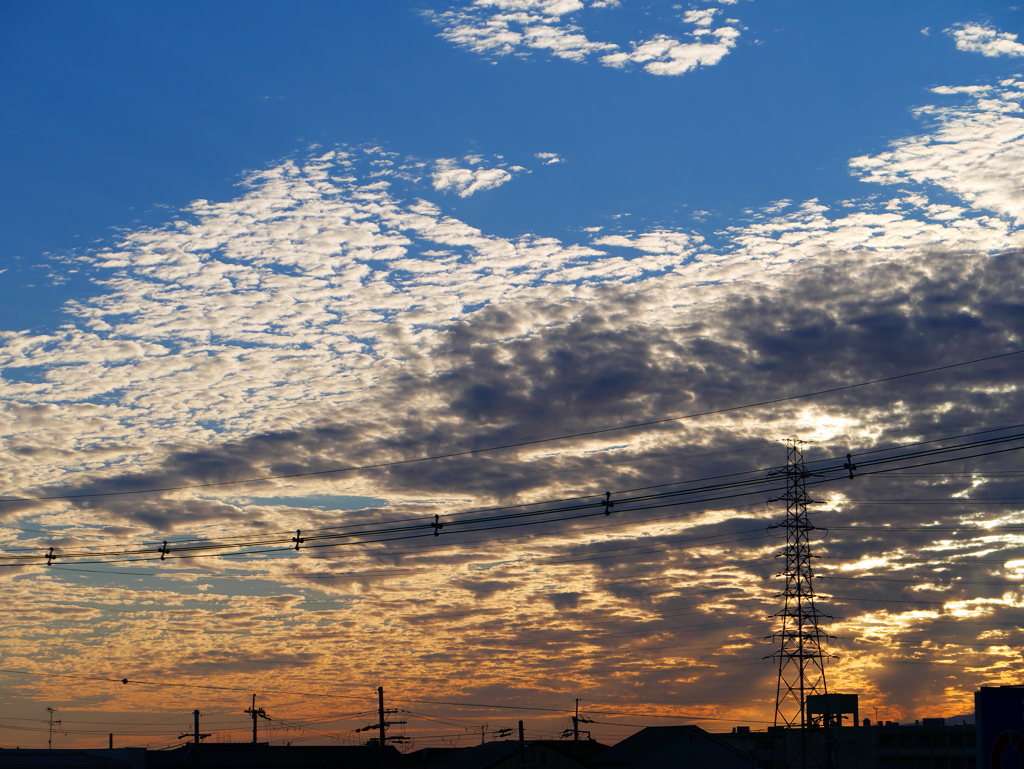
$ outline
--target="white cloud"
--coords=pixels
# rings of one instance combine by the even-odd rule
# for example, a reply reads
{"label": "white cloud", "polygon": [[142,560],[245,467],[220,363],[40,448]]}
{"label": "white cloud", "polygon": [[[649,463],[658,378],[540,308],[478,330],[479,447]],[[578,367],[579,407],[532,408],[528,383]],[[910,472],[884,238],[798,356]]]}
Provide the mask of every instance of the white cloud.
{"label": "white cloud", "polygon": [[712,27],[714,17],[719,9],[714,6],[683,12],[681,22],[692,27],[687,40],[680,40],[663,33],[630,44],[631,50],[625,52],[619,44],[593,40],[575,19],[582,11],[618,7],[620,3],[607,0],[585,3],[579,0],[477,0],[461,9],[427,14],[431,19],[443,26],[442,37],[459,46],[483,55],[525,54],[533,50],[546,50],[556,57],[582,62],[595,53],[604,66],[619,68],[638,63],[647,72],[658,75],[679,75],[701,66],[715,65],[735,47],[740,31],[732,20],[717,28]]}
{"label": "white cloud", "polygon": [[692,253],[693,249],[704,240],[701,236],[689,233],[665,230],[659,230],[632,236],[616,235],[605,236],[595,240],[593,244],[627,247],[636,249],[651,254],[672,254],[677,256]]}
{"label": "white cloud", "polygon": [[992,90],[991,86],[974,85],[976,86],[939,86],[929,89],[934,93],[945,95],[962,94],[980,94],[988,92]]}
{"label": "white cloud", "polygon": [[633,51],[629,53],[620,52],[603,56],[600,61],[608,66],[620,68],[630,63],[640,64],[647,73],[658,75],[681,75],[700,66],[710,66],[719,63],[735,46],[740,32],[732,27],[723,27],[708,32],[715,40],[711,42],[694,42],[688,43],[663,35],[658,35],[651,39],[635,45]]}
{"label": "white cloud", "polygon": [[[403,181],[397,161],[384,151],[327,153],[302,163],[288,162],[251,176],[247,194],[228,202],[197,201],[180,221],[128,234],[118,247],[88,258],[110,274],[99,297],[68,305],[75,322],[52,333],[6,332],[1,339],[0,364],[7,374],[0,384],[8,445],[32,445],[32,453],[15,454],[0,473],[10,491],[55,482],[70,473],[116,473],[140,459],[131,446],[149,445],[154,434],[167,446],[236,439],[325,418],[337,408],[372,414],[370,385],[398,370],[426,374],[437,365],[428,355],[440,328],[464,321],[485,307],[522,307],[560,297],[583,301],[605,286],[631,284],[638,293],[685,295],[703,285],[725,293],[740,282],[768,283],[788,269],[836,253],[874,254],[878,260],[948,248],[988,253],[1024,246],[1018,223],[1024,215],[1024,121],[1019,112],[1022,84],[1009,80],[985,90],[939,89],[941,94],[970,100],[965,106],[923,108],[919,114],[935,123],[929,132],[905,139],[886,152],[850,161],[865,182],[914,188],[872,201],[846,202],[836,212],[817,201],[772,203],[758,215],[718,236],[714,248],[700,234],[662,228],[646,232],[587,228],[592,245],[574,245],[543,237],[497,238],[442,213],[413,182]],[[479,156],[437,162],[428,189],[464,195],[506,181],[510,170],[492,167]],[[667,322],[666,308],[654,300],[637,321]],[[935,186],[959,196],[961,205],[928,196]],[[532,321],[510,334],[530,334]],[[406,182],[415,195],[395,190]]]}
{"label": "white cloud", "polygon": [[542,160],[545,165],[547,165],[564,162],[562,158],[555,153],[544,152],[534,154],[538,159]]}
{"label": "white cloud", "polygon": [[[459,166],[456,159],[440,159],[435,162],[435,166],[431,176],[434,189],[445,192],[455,192],[461,197],[468,197],[480,191],[496,188],[512,180],[512,174],[504,168],[499,167],[470,169]],[[471,165],[480,163],[480,158],[470,157],[466,161]],[[509,170],[523,170],[517,166]]]}
{"label": "white cloud", "polygon": [[[866,366],[912,367],[915,354],[958,360],[1019,333],[1020,258],[989,255],[1024,247],[1011,191],[1019,182],[1021,84],[1010,80],[983,90],[936,89],[936,95],[966,103],[919,110],[929,126],[884,152],[852,161],[876,196],[860,201],[774,201],[724,233],[589,228],[589,247],[540,236],[498,238],[450,216],[432,201],[434,177],[419,183],[385,150],[329,152],[251,175],[245,193],[223,202],[198,201],[174,222],[128,233],[116,248],[86,257],[107,275],[95,298],[69,305],[72,322],[49,333],[7,332],[0,348],[4,493],[88,477],[94,484],[146,471],[145,479],[231,470],[335,467],[353,458],[406,457],[501,436],[550,434],[563,419],[605,425],[682,412],[699,403],[725,405],[867,378]],[[101,640],[76,645],[76,665],[165,665],[187,678],[219,665],[247,667],[224,653],[261,626],[251,657],[308,664],[310,674],[371,681],[381,665],[370,635],[402,635],[389,691],[508,684],[509,656],[492,650],[551,636],[568,614],[552,606],[579,604],[564,635],[602,643],[599,671],[587,655],[569,650],[532,659],[538,678],[586,680],[595,700],[609,680],[678,674],[679,658],[641,653],[662,619],[657,605],[698,613],[747,624],[715,635],[712,653],[692,652],[694,674],[680,685],[709,698],[724,685],[723,646],[750,647],[749,607],[735,607],[737,595],[763,606],[774,592],[767,581],[777,541],[754,552],[736,544],[693,552],[666,549],[711,518],[579,531],[571,536],[483,540],[462,553],[456,545],[403,553],[400,571],[381,571],[382,552],[355,548],[263,560],[261,578],[280,587],[277,598],[231,595],[218,578],[249,575],[254,563],[211,563],[195,596],[174,591],[64,585],[49,572],[9,587],[21,621],[3,640],[12,665],[59,670],[68,637],[52,630],[64,611],[104,624]],[[648,477],[690,477],[687,455],[741,439],[760,453],[744,454],[745,466],[778,456],[771,442],[782,431],[870,444],[883,431],[940,423],[953,387],[945,379],[933,396],[893,411],[885,399],[920,397],[910,385],[870,398],[865,390],[815,407],[710,418],[693,430],[669,425],[614,449],[598,442],[503,457],[492,464],[450,464],[427,479],[395,475],[304,482],[303,492],[371,491],[388,496],[396,518],[463,508],[492,489],[552,496],[639,485]],[[235,535],[246,520],[273,532],[339,524],[336,515],[310,508],[204,499],[184,492],[168,497],[64,505],[34,526],[73,525],[76,540],[95,543],[113,520],[133,542],[162,527],[187,529],[193,537]],[[913,569],[904,559],[923,550],[894,533],[870,563],[858,547],[879,548],[878,542],[829,538],[827,563]],[[869,634],[885,634],[885,652],[898,647],[906,616],[851,607],[845,633],[859,639],[858,659],[877,659]],[[549,568],[543,561],[573,548],[621,546],[626,553],[652,540],[660,554]],[[954,418],[968,425],[994,403],[1014,405],[1012,388],[957,402]],[[621,583],[667,577],[673,593],[658,602],[630,600]],[[600,622],[643,622],[642,634],[602,639]],[[432,167],[476,173],[493,162],[476,155]],[[597,447],[609,461],[577,473],[571,463]],[[967,535],[950,547],[1013,547],[997,532],[987,544]],[[970,354],[954,345],[957,317],[982,325],[959,327]],[[154,615],[175,613],[165,634]],[[189,633],[191,661],[179,640]],[[894,684],[885,701],[904,697]]]}
{"label": "white cloud", "polygon": [[899,140],[889,152],[851,159],[850,164],[863,181],[891,185],[911,182],[938,186],[956,195],[973,208],[990,211],[1019,223],[1024,222],[1024,113],[1021,104],[1024,94],[1024,82],[1008,78],[998,87],[937,88],[932,90],[942,95],[963,95],[971,99],[967,104],[955,106],[928,106],[918,110],[918,114],[932,119],[936,125],[932,132]]}
{"label": "white cloud", "polygon": [[975,23],[958,24],[946,30],[954,39],[958,50],[980,53],[988,57],[1007,56],[1024,56],[1024,44],[1017,42],[1018,35],[1000,31],[987,25]]}
{"label": "white cloud", "polygon": [[714,8],[705,8],[707,9],[691,10],[685,13],[682,18],[684,22],[692,24],[699,28],[709,28],[718,9]]}
{"label": "white cloud", "polygon": [[[581,62],[589,54],[613,49],[615,45],[590,41],[575,24],[563,20],[563,16],[584,9],[584,4],[576,0],[481,0],[461,10],[427,14],[434,20],[444,26],[441,36],[459,46],[486,55],[505,55],[525,49],[546,49],[558,57]],[[609,7],[606,3],[590,7]]]}

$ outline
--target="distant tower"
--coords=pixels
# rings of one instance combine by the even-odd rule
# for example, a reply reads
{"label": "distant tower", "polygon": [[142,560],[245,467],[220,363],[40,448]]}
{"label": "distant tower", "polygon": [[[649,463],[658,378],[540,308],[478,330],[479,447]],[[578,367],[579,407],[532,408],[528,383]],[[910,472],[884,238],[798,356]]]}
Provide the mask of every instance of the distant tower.
{"label": "distant tower", "polygon": [[784,607],[774,615],[778,620],[777,630],[771,636],[780,646],[772,656],[779,662],[774,726],[801,730],[799,740],[799,758],[786,764],[804,767],[829,765],[829,750],[823,756],[815,749],[816,758],[809,757],[806,727],[810,725],[806,705],[807,695],[827,695],[824,665],[827,657],[824,647],[829,638],[820,625],[827,615],[821,614],[815,606],[810,535],[815,528],[808,518],[807,505],[812,502],[806,491],[806,480],[809,474],[803,463],[803,455],[800,441],[790,440],[787,444],[787,465],[784,471],[788,489],[783,497],[788,505],[785,523],[774,525],[786,531],[786,547],[780,555],[785,565],[781,575],[786,581],[780,597],[784,598]]}

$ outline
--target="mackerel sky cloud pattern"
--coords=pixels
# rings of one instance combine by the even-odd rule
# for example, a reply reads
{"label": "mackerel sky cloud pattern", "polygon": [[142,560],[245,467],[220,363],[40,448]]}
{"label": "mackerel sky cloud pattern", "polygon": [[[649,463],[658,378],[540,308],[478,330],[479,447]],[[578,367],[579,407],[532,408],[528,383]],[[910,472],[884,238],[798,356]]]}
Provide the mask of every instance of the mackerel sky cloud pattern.
{"label": "mackerel sky cloud pattern", "polygon": [[[875,24],[891,4],[831,4],[815,14],[788,14],[776,4],[440,0],[351,11],[347,4],[258,5],[252,28],[276,37],[269,47],[226,11],[152,4],[106,16],[67,5],[67,36],[53,41],[55,17],[19,28],[8,54],[24,64],[25,91],[8,94],[4,222],[0,381],[0,558],[35,558],[0,567],[8,612],[0,642],[8,673],[0,690],[0,726],[56,706],[64,719],[171,721],[163,745],[188,730],[196,706],[240,740],[252,691],[272,715],[336,719],[336,738],[358,745],[366,720],[334,696],[374,699],[379,685],[397,708],[417,699],[556,708],[525,715],[529,733],[557,738],[577,696],[588,706],[644,713],[647,724],[684,713],[713,729],[771,721],[775,680],[770,654],[781,508],[766,495],[600,510],[606,490],[619,500],[686,480],[750,472],[765,478],[784,461],[783,438],[801,437],[812,460],[1018,425],[1024,409],[1020,356],[751,409],[726,410],[1024,348],[1024,108],[1013,13],[981,0],[910,1],[907,24]],[[1020,682],[1024,494],[1017,453],[887,475],[846,477],[814,489],[821,604],[835,617],[830,685],[894,720],[966,714],[978,684]],[[440,523],[500,507],[596,499],[595,516],[468,533]],[[364,527],[410,526],[418,538],[315,548],[296,539]],[[281,552],[179,560],[190,543],[282,540]],[[510,712],[437,705],[427,713],[461,724],[467,744]],[[153,29],[189,44],[173,68],[160,45],[124,47]],[[67,553],[127,550],[152,559],[78,564]],[[593,725],[596,738],[611,743],[635,731],[636,716]],[[416,747],[441,745],[433,725],[409,719]],[[103,87],[77,79],[81,102],[61,88],[87,62]],[[536,440],[656,420],[652,426],[541,443]],[[181,688],[120,685],[121,679],[181,682]],[[322,474],[220,486],[207,484],[307,473]],[[95,748],[86,734],[61,744]],[[85,674],[105,681],[46,677]]]}

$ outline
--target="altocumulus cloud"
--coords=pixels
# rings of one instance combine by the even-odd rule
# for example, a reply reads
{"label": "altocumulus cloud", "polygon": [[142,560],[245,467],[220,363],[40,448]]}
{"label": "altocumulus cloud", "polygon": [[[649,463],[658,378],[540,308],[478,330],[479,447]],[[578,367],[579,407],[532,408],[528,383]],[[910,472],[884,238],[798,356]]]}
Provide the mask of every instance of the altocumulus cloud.
{"label": "altocumulus cloud", "polygon": [[[851,166],[867,183],[917,185],[834,214],[819,201],[771,206],[750,222],[730,229],[725,248],[711,249],[700,233],[663,230],[604,234],[583,245],[530,235],[513,241],[489,236],[416,197],[400,165],[382,153],[340,150],[252,175],[250,192],[233,202],[194,204],[190,220],[129,235],[118,248],[89,258],[109,274],[107,295],[68,308],[79,322],[54,334],[7,333],[3,350],[5,403],[15,455],[5,468],[8,489],[22,489],[64,481],[72,468],[114,477],[147,456],[158,476],[190,478],[201,465],[206,481],[256,473],[260,463],[252,447],[209,455],[209,444],[228,441],[277,441],[313,422],[322,425],[311,447],[295,454],[297,465],[318,464],[319,441],[348,443],[364,429],[393,435],[406,429],[379,425],[381,393],[403,391],[407,408],[429,414],[462,404],[478,422],[490,408],[530,401],[508,381],[449,390],[465,394],[453,402],[438,392],[407,393],[409,382],[453,381],[467,348],[458,340],[479,337],[478,353],[498,356],[481,371],[499,371],[517,346],[561,328],[601,328],[625,312],[637,327],[689,327],[721,298],[749,293],[750,285],[779,286],[789,270],[840,253],[887,263],[936,251],[990,253],[1020,247],[1017,196],[1022,119],[1012,113],[1022,97],[1019,84],[1009,83],[974,94],[942,93],[964,103],[923,109],[935,127],[876,156],[853,159]],[[960,206],[930,201],[927,185],[939,185],[963,199]],[[438,438],[457,438],[448,417],[434,425]],[[381,458],[401,447],[366,447],[360,456]],[[170,454],[166,462],[148,448],[154,435]],[[54,372],[45,378],[19,376],[28,370]],[[644,414],[650,407],[638,394],[630,397]],[[978,179],[996,180],[983,194]],[[618,406],[608,416],[630,416]],[[661,402],[655,411],[679,410]]]}
{"label": "altocumulus cloud", "polygon": [[512,180],[512,173],[527,170],[520,166],[503,167],[497,166],[487,168],[482,166],[483,158],[471,154],[462,160],[468,167],[461,166],[457,159],[440,159],[435,162],[431,177],[434,189],[445,192],[449,191],[454,192],[460,197],[468,197],[477,192],[498,187]]}
{"label": "altocumulus cloud", "polygon": [[729,19],[720,26],[713,25],[714,16],[722,9],[711,6],[679,13],[671,22],[673,27],[682,24],[690,28],[683,41],[662,31],[638,42],[629,42],[627,51],[618,43],[595,40],[589,37],[581,17],[595,11],[612,13],[622,5],[618,0],[478,0],[446,11],[426,13],[428,17],[442,27],[441,37],[463,48],[488,56],[522,55],[544,50],[554,56],[581,63],[596,55],[603,66],[620,68],[637,65],[652,75],[680,75],[698,67],[716,65],[734,48],[741,33],[738,19]]}
{"label": "altocumulus cloud", "polygon": [[[428,197],[439,192],[422,168],[381,149],[337,148],[255,173],[235,201],[197,201],[177,222],[128,234],[117,247],[86,257],[103,278],[101,296],[67,307],[73,322],[52,334],[9,333],[3,340],[6,490],[121,490],[381,462],[705,410],[824,388],[1021,347],[1023,244],[1020,228],[1021,82],[1007,81],[986,88],[937,88],[921,133],[850,164],[875,196],[837,206],[820,200],[773,203],[722,234],[672,229],[592,231],[580,244],[534,235],[500,239],[446,214]],[[760,704],[715,704],[723,685],[771,696],[771,670],[743,666],[764,656],[778,542],[764,535],[780,511],[726,500],[703,512],[617,513],[599,526],[566,523],[461,542],[445,534],[429,543],[311,551],[260,562],[211,562],[193,591],[73,589],[50,573],[30,584],[6,576],[15,600],[49,623],[89,620],[75,662],[102,671],[119,657],[156,671],[184,670],[199,657],[226,661],[239,676],[268,658],[329,680],[387,680],[405,692],[447,687],[524,702],[538,690],[574,689],[592,698],[633,697],[649,685],[710,715],[755,715]],[[820,547],[844,656],[833,681],[901,707],[963,708],[970,675],[959,667],[943,677],[909,675],[893,657],[934,665],[985,642],[985,656],[969,657],[998,681],[1020,658],[997,641],[1022,619],[1017,580],[1023,542],[989,527],[1021,523],[1020,506],[973,508],[970,501],[1024,496],[1018,475],[966,473],[890,478],[823,493],[822,524],[836,527]],[[839,455],[977,426],[1016,423],[1024,403],[1012,377],[995,365],[751,412],[739,412],[622,434],[292,484],[287,495],[347,493],[386,497],[389,507],[344,513],[345,524],[446,514],[476,505],[588,494],[780,464],[779,437],[812,438],[811,456]],[[21,509],[21,519],[60,532],[63,547],[162,538],[175,529],[200,537],[337,526],[337,512],[269,501],[274,492],[259,488],[259,505],[230,491],[54,502]],[[58,639],[28,625],[0,641],[11,665],[40,668],[66,658]],[[53,539],[5,528],[7,544],[45,549]],[[241,638],[248,644],[242,657],[222,652]],[[911,531],[875,531],[895,519]],[[873,582],[896,571],[910,583]],[[922,529],[920,499],[934,499]],[[231,589],[240,576],[258,595]]]}
{"label": "altocumulus cloud", "polygon": [[1002,32],[988,25],[977,23],[964,23],[951,27],[945,31],[955,39],[956,47],[960,50],[980,53],[988,57],[1008,56],[1015,57],[1024,56],[1024,44],[1017,42],[1017,34]]}

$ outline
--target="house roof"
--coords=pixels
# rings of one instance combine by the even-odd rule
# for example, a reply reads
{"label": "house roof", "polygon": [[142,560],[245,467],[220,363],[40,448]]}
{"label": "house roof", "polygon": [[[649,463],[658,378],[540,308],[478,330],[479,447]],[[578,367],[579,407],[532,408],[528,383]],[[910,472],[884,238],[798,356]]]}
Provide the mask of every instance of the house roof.
{"label": "house roof", "polygon": [[419,765],[436,765],[449,760],[458,754],[468,749],[467,747],[428,747],[404,754],[406,758],[411,760]]}
{"label": "house roof", "polygon": [[204,743],[197,747],[191,744],[171,751],[151,751],[147,757],[147,769],[169,769],[182,766],[195,767],[199,769],[402,769],[411,763],[392,746],[384,748],[361,746],[271,746],[264,743]]}
{"label": "house roof", "polygon": [[77,750],[19,749],[0,749],[0,765],[6,769],[52,769],[59,766],[63,769],[129,769],[131,762],[117,755],[106,755]]}
{"label": "house roof", "polygon": [[625,739],[589,761],[592,766],[599,767],[629,766],[652,754],[667,748],[681,739],[694,735],[700,735],[704,739],[714,742],[724,750],[742,757],[748,758],[744,752],[694,725],[647,727]]}
{"label": "house roof", "polygon": [[594,758],[591,763],[596,765],[629,764],[661,749],[686,735],[703,732],[699,727],[692,725],[648,727],[628,737]]}
{"label": "house roof", "polygon": [[[439,765],[439,769],[487,769],[518,754],[520,743],[516,740],[495,741],[464,749]],[[522,743],[531,750],[550,750],[578,763],[582,766],[589,758],[599,752],[603,753],[607,746],[592,741],[546,740],[535,740]]]}
{"label": "house roof", "polygon": [[520,747],[518,741],[494,741],[467,748],[452,756],[440,764],[441,769],[486,769],[516,753]]}

